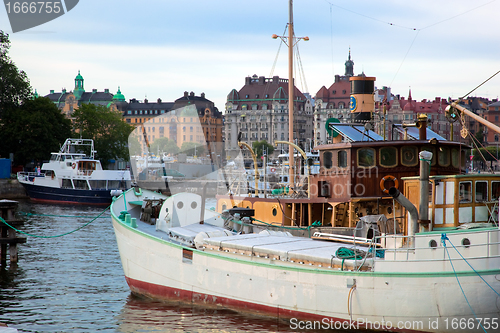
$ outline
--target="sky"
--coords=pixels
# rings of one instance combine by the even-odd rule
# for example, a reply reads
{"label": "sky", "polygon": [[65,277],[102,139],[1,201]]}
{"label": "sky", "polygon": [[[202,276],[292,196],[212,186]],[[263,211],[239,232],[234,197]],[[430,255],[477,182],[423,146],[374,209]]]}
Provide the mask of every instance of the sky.
{"label": "sky", "polygon": [[[113,94],[120,88],[126,99],[174,101],[186,91],[199,95],[203,92],[220,110],[224,110],[227,96],[232,89],[242,89],[247,75],[288,77],[287,51],[280,39],[271,39],[272,34],[284,35],[288,20],[288,0],[142,0],[81,0],[72,10],[50,22],[22,32],[12,33],[5,7],[0,8],[0,30],[9,33],[11,43],[10,56],[19,68],[27,73],[33,88],[42,96],[52,91],[73,90],[75,77],[80,71],[85,80],[85,91],[109,89]],[[294,0],[294,33],[299,37],[309,36],[310,41],[299,41],[300,66],[296,66],[295,75],[297,88],[314,96],[322,86],[329,87],[334,81],[334,75],[343,75],[350,48],[355,73],[376,77],[376,87],[390,86],[392,93],[407,97],[410,89],[413,99],[458,98],[465,95],[500,70],[500,19],[500,0],[429,0],[411,1],[389,0]],[[496,99],[500,94],[500,73],[469,95]]]}

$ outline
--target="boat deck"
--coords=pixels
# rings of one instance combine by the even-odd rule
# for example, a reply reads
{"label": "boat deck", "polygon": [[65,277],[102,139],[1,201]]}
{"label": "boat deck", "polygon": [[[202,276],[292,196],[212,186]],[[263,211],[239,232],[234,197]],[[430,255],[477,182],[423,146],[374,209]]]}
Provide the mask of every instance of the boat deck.
{"label": "boat deck", "polygon": [[[244,234],[234,234],[226,229],[208,224],[192,224],[187,226],[171,228],[167,231],[157,230],[156,225],[137,220],[137,230],[159,239],[170,241],[180,245],[208,252],[214,252],[220,255],[240,255],[246,260],[254,258],[261,258],[293,264],[313,266],[320,268],[367,271],[372,269],[374,261],[370,253],[367,257],[369,247],[335,242],[316,240],[300,237],[295,237],[283,232],[264,231],[260,233]],[[139,215],[132,212],[132,216],[138,219]],[[356,257],[349,257],[349,253],[353,254],[358,253]]]}

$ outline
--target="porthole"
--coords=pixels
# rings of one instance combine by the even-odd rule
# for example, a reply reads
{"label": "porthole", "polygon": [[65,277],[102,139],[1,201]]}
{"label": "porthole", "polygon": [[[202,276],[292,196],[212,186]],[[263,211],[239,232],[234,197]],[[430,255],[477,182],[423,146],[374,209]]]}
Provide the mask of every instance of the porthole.
{"label": "porthole", "polygon": [[387,209],[387,213],[390,214],[392,214],[392,207],[388,207]]}
{"label": "porthole", "polygon": [[461,241],[462,245],[466,248],[469,248],[471,243],[469,239],[467,238],[462,239],[462,243]]}
{"label": "porthole", "polygon": [[277,216],[277,209],[275,208],[273,208],[272,213],[273,216]]}
{"label": "porthole", "polygon": [[429,247],[434,248],[434,249],[437,248],[437,244],[436,239],[435,241],[434,239],[429,242]]}
{"label": "porthole", "polygon": [[177,208],[180,209],[184,208],[183,207],[183,203],[184,202],[180,201],[177,203]]}
{"label": "porthole", "polygon": [[193,209],[196,209],[197,207],[197,202],[193,201],[191,204],[191,208]]}

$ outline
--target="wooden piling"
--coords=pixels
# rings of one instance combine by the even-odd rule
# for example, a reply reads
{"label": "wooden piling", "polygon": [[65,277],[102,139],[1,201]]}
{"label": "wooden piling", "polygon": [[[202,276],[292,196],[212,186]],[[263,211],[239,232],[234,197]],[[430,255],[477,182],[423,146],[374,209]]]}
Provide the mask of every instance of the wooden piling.
{"label": "wooden piling", "polygon": [[[0,221],[0,266],[6,266],[7,260],[7,245],[9,245],[9,252],[10,262],[16,264],[18,259],[17,243],[26,243],[26,237],[16,237],[16,231],[7,225]],[[0,216],[10,225],[16,228],[23,225],[24,221],[15,218],[15,212],[18,205],[18,201],[4,200],[0,200]]]}

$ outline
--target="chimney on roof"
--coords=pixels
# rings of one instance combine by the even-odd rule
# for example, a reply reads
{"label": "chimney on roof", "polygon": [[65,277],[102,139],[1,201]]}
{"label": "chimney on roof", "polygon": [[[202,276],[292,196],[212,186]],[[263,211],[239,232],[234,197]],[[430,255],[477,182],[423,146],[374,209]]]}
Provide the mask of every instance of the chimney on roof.
{"label": "chimney on roof", "polygon": [[335,83],[340,81],[340,75],[336,74],[338,75],[335,75]]}
{"label": "chimney on roof", "polygon": [[186,90],[184,93],[184,97],[188,97],[188,93]]}
{"label": "chimney on roof", "polygon": [[194,97],[195,95],[193,91],[191,91],[189,95],[190,97]]}
{"label": "chimney on roof", "polygon": [[162,102],[160,97],[159,99],[158,97],[157,102],[159,104]]}
{"label": "chimney on roof", "polygon": [[145,105],[146,104],[148,103],[148,99],[146,97],[144,100]]}
{"label": "chimney on roof", "polygon": [[109,93],[109,89],[107,87],[104,91],[105,93]]}
{"label": "chimney on roof", "polygon": [[205,98],[205,94],[203,91],[201,94],[201,98]]}
{"label": "chimney on roof", "polygon": [[97,93],[97,89],[92,89],[92,93]]}
{"label": "chimney on roof", "polygon": [[273,76],[273,78],[271,79],[273,79],[272,83],[274,84],[278,84],[279,82],[279,76]]}
{"label": "chimney on roof", "polygon": [[251,77],[249,76],[248,75],[245,79],[245,85],[250,85],[251,83]]}
{"label": "chimney on roof", "polygon": [[50,90],[50,94],[54,94],[56,92],[54,90]]}
{"label": "chimney on roof", "polygon": [[259,76],[258,83],[260,85],[264,85],[265,81],[265,77],[263,76]]}
{"label": "chimney on roof", "polygon": [[63,94],[67,93],[66,92],[66,88],[63,88],[62,91]]}

